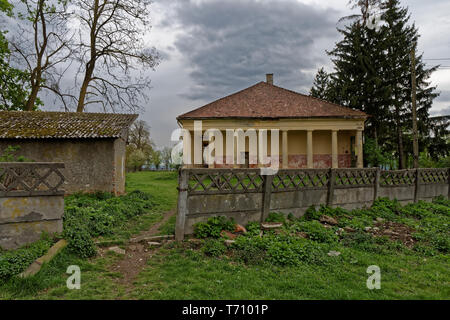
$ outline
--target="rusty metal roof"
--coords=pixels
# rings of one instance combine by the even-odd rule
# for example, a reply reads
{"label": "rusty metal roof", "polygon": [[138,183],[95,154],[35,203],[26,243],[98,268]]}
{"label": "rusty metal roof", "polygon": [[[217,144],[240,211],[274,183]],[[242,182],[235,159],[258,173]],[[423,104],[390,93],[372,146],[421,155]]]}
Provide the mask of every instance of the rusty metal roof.
{"label": "rusty metal roof", "polygon": [[181,115],[177,118],[178,120],[199,119],[241,118],[277,119],[284,118],[345,118],[364,119],[368,117],[366,113],[302,94],[289,90],[264,82],[260,83],[238,92],[220,99],[194,110]]}
{"label": "rusty metal roof", "polygon": [[64,112],[22,111],[0,111],[0,139],[26,139],[71,138],[77,139],[84,138],[119,138],[128,127],[135,121],[138,115],[132,114],[83,113]]}

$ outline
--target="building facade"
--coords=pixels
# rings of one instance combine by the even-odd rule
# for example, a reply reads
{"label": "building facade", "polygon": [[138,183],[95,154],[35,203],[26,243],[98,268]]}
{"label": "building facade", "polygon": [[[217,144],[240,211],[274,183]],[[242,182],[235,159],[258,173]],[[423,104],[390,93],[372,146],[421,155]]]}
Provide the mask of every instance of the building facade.
{"label": "building facade", "polygon": [[[368,115],[363,112],[338,105],[319,99],[304,95],[273,85],[272,75],[267,75],[267,82],[261,82],[253,86],[194,110],[179,116],[177,120],[183,129],[183,154],[185,166],[203,167],[194,161],[195,153],[194,145],[197,139],[194,131],[196,123],[201,123],[201,129],[203,134],[209,130],[216,130],[221,132],[223,137],[227,137],[227,130],[241,130],[246,132],[252,128],[256,131],[267,130],[267,155],[271,158],[271,137],[270,130],[275,129],[279,131],[278,136],[279,151],[271,161],[278,161],[281,168],[336,168],[363,167],[363,137],[364,125]],[[227,143],[232,141],[233,146],[228,147],[236,151],[233,155],[234,159],[227,159],[223,155],[223,161],[216,161],[208,167],[261,167],[265,164],[249,160],[252,142],[248,134],[245,141],[245,156],[247,162],[243,165],[237,163],[237,154],[243,152],[236,150],[237,142],[224,139],[222,146],[223,150],[222,154],[227,156]],[[261,149],[261,144],[257,140],[256,146]],[[208,143],[203,141],[201,146],[205,147]]]}

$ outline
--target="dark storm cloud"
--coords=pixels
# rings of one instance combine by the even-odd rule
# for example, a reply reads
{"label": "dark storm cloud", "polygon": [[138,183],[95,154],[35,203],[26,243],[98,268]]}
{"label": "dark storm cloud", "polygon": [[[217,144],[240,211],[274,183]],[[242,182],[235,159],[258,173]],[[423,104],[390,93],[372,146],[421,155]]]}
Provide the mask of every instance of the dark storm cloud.
{"label": "dark storm cloud", "polygon": [[336,11],[320,9],[294,1],[214,0],[213,1],[197,3],[182,1],[176,11],[176,18],[186,31],[176,39],[175,46],[190,64],[190,76],[195,84],[187,89],[183,96],[193,100],[198,99],[207,100],[219,97],[263,80],[265,73],[274,73],[276,84],[295,89],[306,88],[311,85],[313,75],[310,71],[316,69],[319,64],[329,62],[324,57],[323,48],[318,49],[317,44],[322,39],[336,38]]}

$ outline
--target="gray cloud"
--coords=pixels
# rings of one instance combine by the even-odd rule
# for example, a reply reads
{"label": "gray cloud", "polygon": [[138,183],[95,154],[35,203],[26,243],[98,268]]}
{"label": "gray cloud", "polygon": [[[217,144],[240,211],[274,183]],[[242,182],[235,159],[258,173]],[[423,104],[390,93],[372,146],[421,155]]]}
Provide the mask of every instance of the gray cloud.
{"label": "gray cloud", "polygon": [[304,88],[311,86],[313,75],[310,71],[316,69],[318,64],[329,62],[324,56],[322,48],[317,49],[318,40],[328,38],[333,40],[336,36],[336,11],[329,9],[319,9],[291,0],[275,1],[237,0],[213,1],[197,3],[183,1],[176,11],[177,19],[186,31],[177,38],[174,45],[190,64],[190,74],[193,84],[182,96],[194,100],[206,100],[218,98],[262,80],[265,73],[274,73],[276,84],[295,89]]}

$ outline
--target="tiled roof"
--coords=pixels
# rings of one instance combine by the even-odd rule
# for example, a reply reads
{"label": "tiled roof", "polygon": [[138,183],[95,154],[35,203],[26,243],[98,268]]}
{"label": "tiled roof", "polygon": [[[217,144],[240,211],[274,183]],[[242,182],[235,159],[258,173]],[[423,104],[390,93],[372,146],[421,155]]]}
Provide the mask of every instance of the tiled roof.
{"label": "tiled roof", "polygon": [[261,82],[253,86],[208,104],[204,106],[179,116],[177,120],[196,119],[237,118],[255,118],[268,119],[293,118],[368,118],[367,114],[361,111],[348,108],[316,98],[285,89],[265,82]]}
{"label": "tiled roof", "polygon": [[95,113],[52,112],[30,111],[31,112],[19,111],[0,111],[0,139],[16,139],[39,138],[117,138],[121,136],[124,130],[130,126],[138,116],[134,114],[117,114]]}

